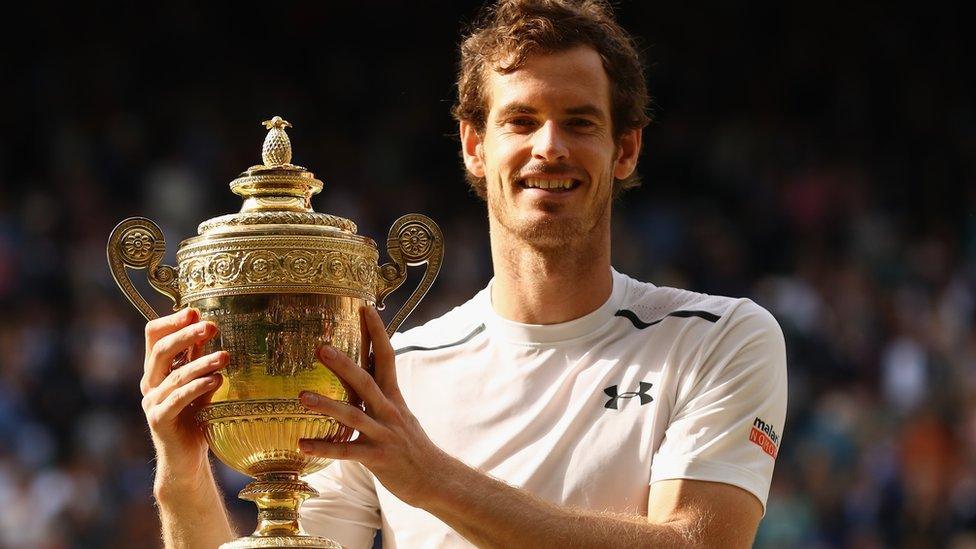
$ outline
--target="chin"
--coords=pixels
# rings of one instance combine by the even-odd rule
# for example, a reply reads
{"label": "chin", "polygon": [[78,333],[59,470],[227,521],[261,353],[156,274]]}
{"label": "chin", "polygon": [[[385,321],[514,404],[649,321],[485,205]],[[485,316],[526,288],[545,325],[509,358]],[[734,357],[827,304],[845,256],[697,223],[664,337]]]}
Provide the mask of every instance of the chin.
{"label": "chin", "polygon": [[531,221],[527,220],[517,223],[515,227],[510,227],[516,235],[531,246],[542,249],[561,248],[571,245],[585,237],[586,232],[580,220],[576,219],[540,219]]}

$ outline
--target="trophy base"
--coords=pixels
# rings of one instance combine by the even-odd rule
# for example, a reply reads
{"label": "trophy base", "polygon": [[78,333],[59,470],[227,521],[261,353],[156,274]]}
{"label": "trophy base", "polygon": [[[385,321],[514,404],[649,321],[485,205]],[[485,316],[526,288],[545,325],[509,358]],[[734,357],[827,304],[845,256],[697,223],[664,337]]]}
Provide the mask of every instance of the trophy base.
{"label": "trophy base", "polygon": [[299,536],[247,536],[221,545],[219,549],[256,549],[265,548],[288,549],[343,549],[340,544],[327,538],[315,536],[297,535]]}

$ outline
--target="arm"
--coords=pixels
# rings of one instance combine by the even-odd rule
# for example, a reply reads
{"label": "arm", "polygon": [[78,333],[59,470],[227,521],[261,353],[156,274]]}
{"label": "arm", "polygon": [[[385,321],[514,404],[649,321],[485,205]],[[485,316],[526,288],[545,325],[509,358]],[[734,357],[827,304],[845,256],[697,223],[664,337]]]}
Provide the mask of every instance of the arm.
{"label": "arm", "polygon": [[157,501],[162,529],[162,539],[166,548],[214,548],[237,537],[231,527],[228,514],[208,463],[205,467],[206,471],[194,476],[199,485],[195,488],[183,487],[177,476],[170,474],[161,459],[157,470],[154,494]]}
{"label": "arm", "polygon": [[624,515],[564,508],[539,499],[523,490],[514,488],[455,461],[439,472],[439,486],[421,500],[421,507],[435,515],[479,547],[594,547],[621,548],[644,547],[750,547],[762,514],[761,504],[752,494],[731,485],[689,480],[663,481],[652,485],[649,500],[649,516]]}
{"label": "arm", "polygon": [[371,471],[383,485],[404,502],[434,514],[472,542],[482,547],[543,546],[585,546],[632,547],[636,545],[698,545],[749,546],[763,511],[760,503],[752,494],[728,484],[669,479],[651,485],[648,517],[615,515],[558,507],[470,468],[444,453],[430,441],[414,416],[409,412],[397,386],[393,351],[377,313],[369,308],[364,316],[376,357],[375,379],[341,353],[327,346],[320,351],[321,361],[352,386],[366,404],[365,410],[309,393],[302,394],[304,403],[359,431],[361,436],[352,443],[333,443],[317,440],[301,441],[302,450],[319,456],[358,461]]}
{"label": "arm", "polygon": [[172,369],[173,360],[186,349],[197,350],[201,344],[215,335],[215,326],[208,322],[199,322],[198,311],[187,309],[152,321],[146,325],[146,344],[145,371],[140,386],[144,397],[142,403],[156,453],[157,462],[154,493],[159,509],[164,545],[169,548],[213,548],[235,537],[208,459],[208,448],[205,437],[193,418],[194,408],[189,405],[196,401],[205,401],[219,385],[220,377],[214,373],[227,363],[227,353],[219,352],[198,358],[177,369]]}

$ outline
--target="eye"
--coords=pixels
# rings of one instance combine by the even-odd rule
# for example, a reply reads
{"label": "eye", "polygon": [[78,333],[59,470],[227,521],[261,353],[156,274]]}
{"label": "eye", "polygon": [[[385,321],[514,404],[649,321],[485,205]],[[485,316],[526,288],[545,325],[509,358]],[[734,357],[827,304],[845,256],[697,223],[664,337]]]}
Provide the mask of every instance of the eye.
{"label": "eye", "polygon": [[513,118],[506,121],[506,125],[513,129],[515,131],[526,131],[535,127],[536,123],[534,119],[527,117],[516,117],[518,118]]}
{"label": "eye", "polygon": [[583,118],[571,118],[567,123],[568,126],[577,129],[585,130],[593,128],[597,125],[595,122],[589,119]]}

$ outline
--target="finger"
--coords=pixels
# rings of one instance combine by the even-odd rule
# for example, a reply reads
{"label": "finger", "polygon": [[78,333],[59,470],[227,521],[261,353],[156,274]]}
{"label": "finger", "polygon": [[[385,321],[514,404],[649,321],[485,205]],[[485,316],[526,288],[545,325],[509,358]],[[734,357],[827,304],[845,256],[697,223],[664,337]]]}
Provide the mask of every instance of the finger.
{"label": "finger", "polygon": [[299,439],[299,449],[306,454],[318,457],[335,459],[340,460],[352,460],[361,462],[369,457],[368,447],[362,444],[355,442],[336,443],[318,439]]}
{"label": "finger", "polygon": [[373,374],[384,393],[390,396],[399,396],[399,390],[396,377],[395,352],[392,346],[384,324],[377,311],[372,307],[363,307],[362,315],[365,321],[372,344],[374,356],[374,370]]}
{"label": "finger", "polygon": [[213,337],[216,333],[216,326],[211,322],[204,321],[195,323],[184,327],[159,339],[153,347],[147,360],[145,366],[144,382],[145,390],[158,386],[172,370],[173,361],[178,355],[199,342],[203,342]]}
{"label": "finger", "polygon": [[184,308],[178,312],[149,321],[145,327],[145,358],[148,360],[151,350],[159,339],[176,331],[190,324],[199,320],[199,311],[192,308]]}
{"label": "finger", "polygon": [[366,323],[365,312],[366,307],[360,307],[359,313],[361,339],[360,354],[360,363],[372,376],[372,365],[370,362],[371,344],[371,340]]}
{"label": "finger", "polygon": [[395,360],[394,351],[392,346],[383,321],[374,307],[362,307],[366,309],[365,316],[367,327],[374,353],[377,361],[386,361],[391,363]]}
{"label": "finger", "polygon": [[225,351],[217,351],[195,360],[184,366],[174,370],[159,384],[157,401],[163,401],[171,392],[195,379],[212,374],[225,367],[229,360],[229,354]]}
{"label": "finger", "polygon": [[157,424],[174,421],[185,408],[193,401],[218,388],[222,381],[221,376],[214,374],[205,377],[195,379],[171,392],[168,397],[152,410],[150,421]]}
{"label": "finger", "polygon": [[352,388],[355,392],[366,404],[370,415],[381,415],[386,414],[391,410],[392,405],[380,389],[373,377],[357,365],[347,356],[331,346],[325,345],[319,349],[319,358],[328,368]]}
{"label": "finger", "polygon": [[305,390],[300,396],[302,404],[311,410],[322,413],[336,419],[339,423],[356,430],[366,436],[374,438],[380,435],[385,430],[376,420],[368,416],[363,410],[356,406],[343,402],[334,400]]}

